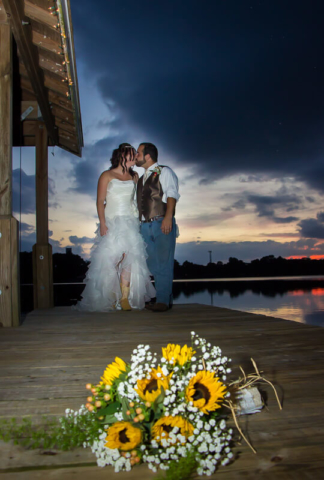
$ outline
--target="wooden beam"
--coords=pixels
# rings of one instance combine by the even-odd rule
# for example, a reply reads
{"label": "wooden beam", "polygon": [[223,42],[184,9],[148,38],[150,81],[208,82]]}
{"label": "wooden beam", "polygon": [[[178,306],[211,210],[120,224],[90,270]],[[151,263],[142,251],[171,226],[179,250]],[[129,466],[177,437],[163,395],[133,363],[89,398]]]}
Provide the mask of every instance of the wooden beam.
{"label": "wooden beam", "polygon": [[19,289],[20,291],[18,254],[19,246],[18,238],[19,228],[19,223],[13,216],[0,216],[0,266],[0,327],[14,327],[19,326],[20,320],[20,300]]}
{"label": "wooden beam", "polygon": [[34,94],[29,91],[25,90],[22,87],[21,90],[21,100],[24,101],[36,101],[36,98]]}
{"label": "wooden beam", "polygon": [[39,57],[39,64],[42,69],[47,70],[51,72],[64,79],[66,78],[66,73],[63,67],[62,62],[62,58],[60,58],[60,62],[56,62],[47,58],[46,55],[45,55],[40,52]]}
{"label": "wooden beam", "polygon": [[63,98],[67,98],[69,91],[67,84],[67,83],[63,82],[61,78],[54,79],[51,75],[50,72],[45,72],[45,80],[44,78],[45,86],[50,90],[51,90],[56,93],[62,95]]}
{"label": "wooden beam", "polygon": [[23,136],[26,137],[36,137],[36,129],[38,126],[38,122],[35,120],[25,120],[23,123]]}
{"label": "wooden beam", "polygon": [[64,131],[69,134],[76,137],[76,129],[74,125],[72,125],[69,123],[58,118],[56,118],[55,121],[57,127],[58,127],[60,133],[60,130]]}
{"label": "wooden beam", "polygon": [[73,112],[70,112],[65,109],[58,107],[55,105],[53,105],[52,109],[54,116],[62,120],[67,122],[72,125],[74,125],[74,119]]}
{"label": "wooden beam", "polygon": [[[53,80],[56,80],[61,87],[62,79],[66,79],[66,73],[63,65],[62,64],[62,57],[57,55],[51,54],[46,55],[42,49],[39,49],[39,56],[38,54],[40,68],[48,72],[53,76]],[[19,63],[19,74],[24,77],[28,78],[28,73],[21,59]],[[67,86],[64,90],[64,94],[68,90]],[[49,58],[50,55],[53,58]]]}
{"label": "wooden beam", "polygon": [[25,25],[22,23],[28,21],[24,12],[24,0],[2,0],[7,14],[10,14],[10,24],[18,47],[19,53],[22,59],[26,69],[35,94],[38,102],[49,134],[53,141],[57,141],[57,134],[55,127],[54,119],[49,105],[48,94],[44,85],[44,76],[39,64],[38,53],[36,48],[32,41],[32,33],[29,25]]}
{"label": "wooden beam", "polygon": [[10,25],[0,24],[0,31],[0,141],[0,320],[1,326],[8,327],[19,325],[20,310],[19,295],[18,243],[18,223],[16,219],[12,217],[12,129],[13,105],[12,98],[13,94],[12,41],[12,35]]}
{"label": "wooden beam", "polygon": [[37,244],[48,244],[48,140],[46,127],[43,122],[39,121],[36,130],[36,224]]}
{"label": "wooden beam", "polygon": [[36,97],[34,93],[33,88],[28,78],[21,76],[20,81],[21,89],[24,90],[29,93],[35,96],[35,100],[36,98]]}
{"label": "wooden beam", "polygon": [[[66,83],[62,82],[63,78],[56,75],[56,79],[51,77],[52,74],[48,71],[44,70],[43,72],[44,84],[47,89],[52,91],[56,95],[62,96],[62,99],[68,99],[67,95],[69,91]],[[29,80],[29,78],[27,70],[21,61],[19,64],[19,73],[21,77],[21,88],[28,91],[33,90],[32,84]],[[48,98],[48,102],[50,103],[49,96],[49,91],[47,91]]]}
{"label": "wooden beam", "polygon": [[13,92],[12,81],[13,77],[12,60],[12,37],[11,30],[9,25],[0,25],[0,133],[0,215],[11,215],[12,211],[12,127],[13,105]]}
{"label": "wooden beam", "polygon": [[39,109],[37,101],[33,100],[35,101],[21,101],[21,114],[25,113],[28,108],[31,107],[34,109],[28,114],[29,115],[25,118],[29,120],[34,119],[38,119],[40,115],[38,113]]}
{"label": "wooden beam", "polygon": [[34,294],[34,308],[48,308],[53,307],[53,283],[52,260],[52,248],[48,241],[48,137],[46,127],[43,122],[39,121],[36,127],[36,243],[33,247],[33,272]]}
{"label": "wooden beam", "polygon": [[[35,147],[36,145],[35,140],[35,136],[25,136],[24,138],[23,136],[22,145],[20,146],[28,147]],[[20,145],[13,145],[15,146],[19,146]]]}
{"label": "wooden beam", "polygon": [[32,39],[34,44],[38,47],[53,53],[57,54],[63,50],[60,49],[61,45],[61,41],[58,42],[54,40],[48,36],[34,30],[33,29],[32,35]]}
{"label": "wooden beam", "polygon": [[0,24],[4,24],[9,25],[9,23],[7,15],[2,3],[2,1],[0,0]]}
{"label": "wooden beam", "polygon": [[54,296],[53,291],[53,271],[52,248],[51,244],[43,245],[35,244],[33,247],[33,274],[34,296],[34,309],[53,308],[54,304],[53,300]]}
{"label": "wooden beam", "polygon": [[59,147],[68,151],[71,153],[72,153],[81,157],[81,152],[78,146],[77,142],[72,142],[62,137],[59,137]]}
{"label": "wooden beam", "polygon": [[50,11],[47,8],[46,10],[42,8],[27,0],[24,1],[25,5],[25,12],[26,16],[32,19],[34,19],[46,25],[55,31],[56,29],[55,25],[57,25],[58,21],[56,15],[51,15]]}
{"label": "wooden beam", "polygon": [[74,146],[75,149],[77,146],[77,137],[68,132],[64,131],[66,130],[60,130],[59,128],[59,138],[60,142],[65,141],[66,141],[70,142],[72,146]]}
{"label": "wooden beam", "polygon": [[56,104],[52,106],[57,106],[64,109],[68,110],[69,112],[73,112],[73,108],[71,100],[70,101],[67,97],[65,98],[60,95],[54,93],[53,91],[49,90],[49,98],[52,104]]}

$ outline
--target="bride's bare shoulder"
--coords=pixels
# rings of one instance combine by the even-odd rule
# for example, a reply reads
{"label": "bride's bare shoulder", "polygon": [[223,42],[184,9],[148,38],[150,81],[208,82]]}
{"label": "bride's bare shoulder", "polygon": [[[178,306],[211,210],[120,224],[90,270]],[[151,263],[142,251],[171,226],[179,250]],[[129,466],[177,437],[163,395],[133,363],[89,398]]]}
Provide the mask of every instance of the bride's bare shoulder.
{"label": "bride's bare shoulder", "polygon": [[108,181],[108,182],[113,178],[112,174],[110,170],[105,170],[107,171],[102,172],[99,178],[99,181]]}

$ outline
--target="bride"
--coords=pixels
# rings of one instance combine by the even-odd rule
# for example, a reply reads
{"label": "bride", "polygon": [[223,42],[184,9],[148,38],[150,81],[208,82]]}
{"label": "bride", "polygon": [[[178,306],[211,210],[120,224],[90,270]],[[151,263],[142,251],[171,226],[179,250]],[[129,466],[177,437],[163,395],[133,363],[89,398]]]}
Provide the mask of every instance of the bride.
{"label": "bride", "polygon": [[136,150],[129,144],[124,143],[113,151],[110,169],[102,173],[98,181],[97,200],[97,207],[99,222],[94,244],[91,250],[91,262],[85,280],[86,286],[83,292],[81,301],[75,306],[78,310],[91,311],[110,311],[117,308],[124,310],[131,310],[132,308],[143,309],[146,302],[155,296],[155,290],[150,280],[150,273],[146,264],[147,256],[143,239],[139,232],[138,210],[135,201],[136,184],[138,180],[138,175],[134,170]]}

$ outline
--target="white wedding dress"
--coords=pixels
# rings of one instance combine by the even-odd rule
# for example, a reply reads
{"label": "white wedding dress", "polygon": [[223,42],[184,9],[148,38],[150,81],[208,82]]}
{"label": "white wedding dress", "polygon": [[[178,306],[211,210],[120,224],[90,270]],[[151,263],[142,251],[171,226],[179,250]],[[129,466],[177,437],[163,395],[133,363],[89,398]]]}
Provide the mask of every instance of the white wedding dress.
{"label": "white wedding dress", "polygon": [[146,260],[147,256],[144,242],[139,230],[138,210],[135,201],[136,184],[132,180],[124,181],[113,179],[108,183],[106,202],[105,215],[108,231],[105,236],[100,236],[100,225],[98,224],[94,244],[91,250],[91,262],[85,280],[86,286],[82,294],[82,299],[74,308],[84,311],[112,311],[120,308],[121,291],[120,287],[121,275],[130,282],[129,302],[132,308],[141,309],[145,308],[145,302],[156,296],[155,290],[150,279],[150,273],[147,267]]}

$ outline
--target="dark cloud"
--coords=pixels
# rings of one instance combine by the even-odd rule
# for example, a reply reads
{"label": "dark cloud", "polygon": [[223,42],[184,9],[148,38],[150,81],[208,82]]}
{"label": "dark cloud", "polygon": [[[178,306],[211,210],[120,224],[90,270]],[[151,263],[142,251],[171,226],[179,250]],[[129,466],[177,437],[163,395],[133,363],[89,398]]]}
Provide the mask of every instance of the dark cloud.
{"label": "dark cloud", "polygon": [[318,212],[317,217],[318,221],[324,223],[324,212]]}
{"label": "dark cloud", "polygon": [[23,222],[21,222],[20,225],[20,250],[24,252],[25,251],[32,251],[32,247],[36,242],[36,231],[34,226]]}
{"label": "dark cloud", "polygon": [[81,245],[86,244],[93,243],[94,239],[95,238],[85,237],[87,236],[79,237],[74,235],[69,237],[69,241],[74,245]]}
{"label": "dark cloud", "polygon": [[324,212],[318,212],[316,220],[315,218],[305,219],[299,222],[298,226],[300,227],[300,232],[301,237],[307,238],[324,239]]}
{"label": "dark cloud", "polygon": [[196,228],[200,228],[215,225],[219,225],[220,222],[225,221],[236,216],[237,215],[233,212],[229,214],[227,211],[222,210],[222,211],[210,214],[200,214],[193,216],[181,218],[181,223],[180,232],[182,228],[195,226]]}
{"label": "dark cloud", "polygon": [[22,235],[27,234],[28,234],[35,231],[35,227],[32,225],[22,222],[18,225],[20,225],[20,231]]}
{"label": "dark cloud", "polygon": [[[20,212],[20,192],[21,194],[21,213],[35,213],[36,204],[35,189],[35,175],[27,175],[24,171],[19,169],[15,169],[12,174],[13,206],[13,212],[18,213]],[[20,173],[21,175],[21,193],[20,190]]]}
{"label": "dark cloud", "polygon": [[75,191],[79,193],[83,193],[95,197],[96,195],[98,181],[100,174],[111,166],[110,160],[113,149],[121,143],[125,141],[125,135],[123,135],[110,138],[105,138],[96,142],[92,145],[86,146],[83,150],[83,158],[76,161],[73,159],[72,177],[74,178],[74,184],[71,188],[71,191]]}
{"label": "dark cloud", "polygon": [[[32,251],[32,247],[36,242],[36,230],[34,226],[23,222],[20,223],[21,245],[21,251]],[[60,241],[50,238],[54,234],[52,230],[48,231],[49,238],[49,242],[53,248],[53,252],[57,252],[62,253],[66,250],[62,247],[61,243],[62,239]]]}
{"label": "dark cloud", "polygon": [[[287,213],[298,210],[303,209],[304,207],[305,200],[303,196],[289,193],[287,188],[285,186],[279,189],[275,195],[265,195],[251,194],[248,192],[244,192],[237,196],[240,197],[233,204],[223,208],[222,211],[244,210],[248,204],[252,204],[255,208],[255,212],[259,218],[265,217],[277,224],[291,223],[299,220],[299,217],[293,216],[289,216],[283,217],[276,214],[277,210],[283,211]],[[233,196],[230,194],[225,194],[223,198],[228,199]]]}
{"label": "dark cloud", "polygon": [[51,238],[49,238],[49,243],[52,245],[53,253],[65,253],[65,247],[62,246],[60,240],[56,240]]}
{"label": "dark cloud", "polygon": [[[35,182],[35,175],[29,175],[24,172],[25,171],[18,168],[13,170],[12,177],[13,205],[13,212],[17,214],[20,212],[20,194],[21,196],[21,213],[26,214],[35,213],[36,205]],[[49,182],[48,187],[49,197],[54,197],[55,193],[55,183],[53,179],[49,178]],[[49,205],[51,207],[57,208],[59,204],[51,199],[50,198]],[[20,174],[21,176],[21,190],[20,187]]]}
{"label": "dark cloud", "polygon": [[181,263],[188,260],[198,264],[207,264],[209,261],[209,251],[212,251],[212,257],[214,262],[221,261],[226,262],[232,256],[244,261],[250,261],[257,258],[261,258],[268,255],[287,257],[295,255],[298,256],[324,255],[324,243],[319,246],[317,240],[307,239],[301,239],[301,240],[282,243],[271,240],[251,242],[252,241],[224,243],[226,242],[192,242],[177,244],[175,258]]}
{"label": "dark cloud", "polygon": [[259,235],[260,237],[275,238],[284,238],[286,239],[290,237],[300,237],[300,234],[296,232],[289,232],[287,233],[260,233]]}
{"label": "dark cloud", "polygon": [[276,223],[280,224],[291,223],[296,221],[300,218],[292,216],[291,216],[287,217],[273,217],[273,221]]}
{"label": "dark cloud", "polygon": [[[276,195],[272,196],[268,195],[267,196],[259,195],[247,195],[247,201],[252,204],[255,205],[256,211],[259,217],[272,217],[277,220],[277,223],[284,223],[286,222],[279,222],[286,219],[277,219],[279,218],[274,216],[276,208],[284,208],[287,212],[290,211],[299,209],[301,204],[303,200],[301,196],[293,195],[289,195]],[[294,220],[298,220],[295,216]],[[287,218],[293,218],[292,216]],[[288,223],[293,220],[289,220]]]}
{"label": "dark cloud", "polygon": [[246,205],[246,201],[247,200],[241,199],[239,200],[233,204],[233,208],[241,210],[239,209],[245,209]]}
{"label": "dark cloud", "polygon": [[[74,5],[74,25],[79,54],[86,62],[89,72],[96,72],[100,78],[98,84],[104,100],[118,110],[123,122],[141,131],[144,137],[157,143],[161,150],[172,154],[180,162],[199,166],[200,175],[206,184],[225,175],[236,173],[245,173],[256,176],[261,174],[294,176],[308,182],[313,187],[322,191],[324,187],[324,166],[322,161],[324,120],[323,116],[324,98],[322,94],[324,79],[324,67],[322,59],[324,3],[314,1],[307,7],[302,0],[282,2],[237,1],[200,3],[192,0],[186,2],[185,9],[182,1],[149,2],[145,0],[113,2],[96,1],[90,18],[88,14],[88,2],[82,0]],[[100,43],[108,48],[98,49]]]}

